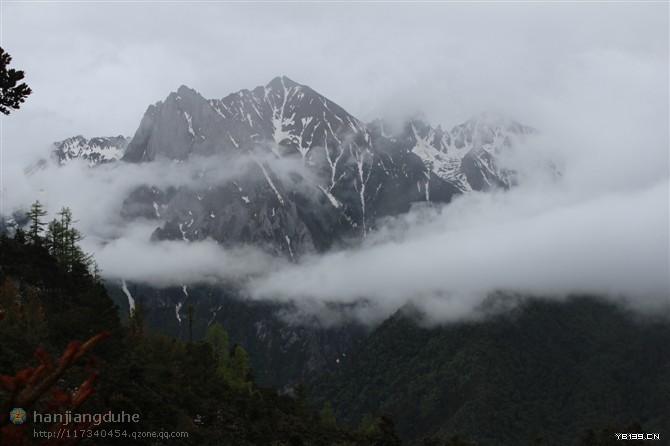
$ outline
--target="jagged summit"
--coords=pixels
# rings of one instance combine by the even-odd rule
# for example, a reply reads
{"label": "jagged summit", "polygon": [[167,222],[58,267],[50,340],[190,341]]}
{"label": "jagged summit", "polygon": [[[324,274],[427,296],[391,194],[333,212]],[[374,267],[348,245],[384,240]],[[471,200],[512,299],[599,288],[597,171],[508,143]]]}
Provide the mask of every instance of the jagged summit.
{"label": "jagged summit", "polygon": [[181,85],[177,90],[176,93],[181,96],[191,96],[189,95],[201,96],[196,90],[185,85]]}
{"label": "jagged summit", "polygon": [[266,86],[268,88],[288,88],[299,87],[304,86],[284,75],[273,78]]}
{"label": "jagged summit", "polygon": [[172,92],[167,96],[165,100],[159,102],[154,106],[159,106],[164,103],[170,101],[188,101],[192,106],[197,103],[205,100],[205,98],[196,90],[185,85],[181,85],[176,91]]}
{"label": "jagged summit", "polygon": [[308,159],[313,148],[327,145],[338,146],[347,133],[365,133],[365,127],[360,121],[333,102],[306,86],[299,84],[285,76],[273,78],[265,87],[257,87],[252,90],[244,89],[220,99],[206,99],[194,90],[184,86],[169,95],[168,99],[149,108],[129,146],[124,160],[132,162],[150,161],[160,156],[175,159],[184,159],[193,154],[208,154],[250,149],[262,142],[274,142],[270,147],[277,156],[293,155]]}

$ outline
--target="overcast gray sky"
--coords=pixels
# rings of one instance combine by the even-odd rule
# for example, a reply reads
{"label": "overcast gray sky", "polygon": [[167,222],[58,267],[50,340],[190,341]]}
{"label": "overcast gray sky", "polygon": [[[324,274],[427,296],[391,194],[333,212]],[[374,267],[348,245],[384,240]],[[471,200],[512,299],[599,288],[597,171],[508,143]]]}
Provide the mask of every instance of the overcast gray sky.
{"label": "overcast gray sky", "polygon": [[[668,138],[668,3],[458,3],[354,4],[106,3],[2,3],[2,46],[14,56],[14,66],[24,69],[34,93],[22,109],[3,120],[3,198],[11,209],[43,196],[53,209],[70,204],[104,270],[113,277],[140,280],[149,276],[155,283],[192,282],[229,272],[226,265],[237,265],[232,274],[258,274],[248,290],[254,297],[348,302],[363,296],[371,299],[377,316],[386,314],[413,298],[441,318],[469,314],[489,291],[501,288],[560,295],[577,290],[634,296],[644,307],[668,300],[668,226]],[[371,247],[306,259],[298,265],[277,265],[255,252],[225,252],[211,243],[183,245],[146,241],[151,228],[119,226],[116,242],[96,247],[102,229],[118,223],[118,206],[138,177],[166,176],[159,166],[135,173],[136,165],[102,170],[95,174],[83,166],[49,169],[27,180],[21,171],[30,160],[48,153],[50,142],[77,134],[88,136],[133,135],[145,109],[184,83],[211,98],[263,84],[281,73],[315,89],[363,120],[389,115],[396,117],[422,111],[435,124],[454,125],[483,110],[501,111],[541,131],[531,146],[522,148],[510,165],[524,175],[522,186],[506,193],[467,195],[436,213],[410,213],[382,230]],[[559,183],[547,183],[534,166],[538,158],[559,161],[564,173]],[[386,263],[385,274],[372,272],[368,266]],[[141,264],[130,264],[128,260],[142,258]]]}
{"label": "overcast gray sky", "polygon": [[[433,122],[452,125],[486,108],[508,111],[526,122],[535,120],[535,108],[574,94],[582,80],[574,73],[584,69],[606,77],[631,58],[643,70],[663,70],[668,51],[668,5],[664,1],[655,4],[553,3],[531,4],[460,3],[438,4],[378,4],[166,3],[54,2],[2,2],[2,44],[14,57],[15,66],[25,69],[34,92],[23,110],[5,122],[6,156],[12,157],[10,142],[32,140],[21,152],[38,150],[37,143],[78,133],[90,136],[134,133],[145,108],[185,83],[208,97],[221,97],[237,90],[267,83],[273,77],[282,73],[321,92],[358,117],[368,120],[382,114],[424,111]],[[589,67],[594,57],[606,57],[601,65]]]}

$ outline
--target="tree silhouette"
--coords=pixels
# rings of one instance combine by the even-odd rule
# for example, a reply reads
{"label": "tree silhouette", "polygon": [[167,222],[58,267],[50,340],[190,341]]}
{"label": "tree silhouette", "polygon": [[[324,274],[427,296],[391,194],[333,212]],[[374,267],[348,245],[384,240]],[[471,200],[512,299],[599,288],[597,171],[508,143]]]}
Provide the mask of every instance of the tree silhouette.
{"label": "tree silhouette", "polygon": [[26,97],[32,93],[32,91],[25,82],[18,83],[24,78],[24,71],[9,68],[12,57],[0,46],[0,112],[6,115],[8,115],[12,109],[15,110],[19,109],[21,104],[25,101]]}
{"label": "tree silhouette", "polygon": [[30,210],[27,215],[28,215],[30,221],[29,234],[29,238],[33,244],[38,245],[42,245],[42,240],[41,236],[43,228],[46,224],[41,218],[48,214],[44,209],[42,204],[37,199],[32,205]]}

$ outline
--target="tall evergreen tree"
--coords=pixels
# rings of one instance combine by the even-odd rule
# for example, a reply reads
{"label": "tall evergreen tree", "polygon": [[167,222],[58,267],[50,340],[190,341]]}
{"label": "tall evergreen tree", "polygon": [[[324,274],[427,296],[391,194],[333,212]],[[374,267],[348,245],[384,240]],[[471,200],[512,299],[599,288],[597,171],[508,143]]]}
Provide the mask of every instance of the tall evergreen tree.
{"label": "tall evergreen tree", "polygon": [[69,269],[73,262],[73,255],[74,247],[76,242],[72,233],[73,227],[72,229],[73,220],[71,210],[65,206],[59,213],[61,230],[60,237],[61,235],[60,245],[62,249],[60,261]]}
{"label": "tall evergreen tree", "polygon": [[47,213],[42,204],[37,200],[31,205],[31,209],[28,213],[28,217],[30,221],[29,231],[28,236],[31,242],[36,245],[41,245],[42,241],[41,235],[46,224],[42,219]]}
{"label": "tall evergreen tree", "polygon": [[79,230],[74,227],[75,220],[73,220],[72,213],[69,208],[65,207],[59,212],[60,220],[56,226],[59,231],[59,238],[57,245],[59,248],[59,259],[69,272],[79,268],[85,272],[91,272],[88,270],[93,268],[93,262],[92,257],[84,252],[79,245],[79,241],[83,240],[83,236]]}
{"label": "tall evergreen tree", "polygon": [[63,248],[63,230],[60,221],[55,219],[48,223],[45,239],[45,247],[49,250],[50,254],[54,256],[59,262],[62,262],[64,246]]}

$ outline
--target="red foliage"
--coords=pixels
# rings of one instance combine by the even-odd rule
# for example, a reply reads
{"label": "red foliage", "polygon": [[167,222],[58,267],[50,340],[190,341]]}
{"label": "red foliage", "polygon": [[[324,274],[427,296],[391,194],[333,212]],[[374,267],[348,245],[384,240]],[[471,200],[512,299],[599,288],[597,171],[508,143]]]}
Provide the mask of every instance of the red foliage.
{"label": "red foliage", "polygon": [[[22,369],[13,376],[0,375],[0,385],[9,395],[9,399],[0,406],[0,446],[33,446],[38,444],[44,446],[67,446],[77,444],[82,439],[62,434],[65,430],[72,431],[83,429],[87,429],[92,426],[73,425],[52,425],[51,432],[61,432],[60,438],[47,439],[41,442],[32,440],[28,423],[14,425],[9,422],[9,412],[11,408],[18,407],[22,408],[28,412],[38,401],[43,400],[56,383],[71,366],[90,351],[100,342],[109,336],[109,332],[102,332],[92,337],[84,343],[77,341],[70,342],[59,359],[54,362],[50,354],[42,348],[37,348],[34,354],[40,364],[36,367]],[[49,410],[53,413],[78,409],[94,392],[93,386],[98,374],[92,371],[88,378],[72,393],[59,388],[52,389],[49,400],[44,401]]]}

